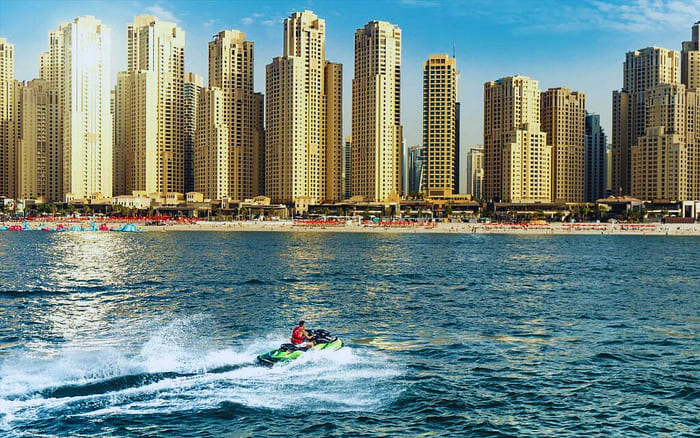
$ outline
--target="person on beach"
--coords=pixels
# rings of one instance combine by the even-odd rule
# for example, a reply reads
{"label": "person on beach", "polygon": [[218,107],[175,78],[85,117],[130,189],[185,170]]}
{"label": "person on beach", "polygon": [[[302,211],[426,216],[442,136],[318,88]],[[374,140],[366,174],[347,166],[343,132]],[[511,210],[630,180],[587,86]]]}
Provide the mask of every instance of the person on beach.
{"label": "person on beach", "polygon": [[312,341],[309,341],[314,337],[313,335],[309,336],[305,329],[305,321],[300,320],[297,326],[292,330],[291,341],[294,345],[299,346],[305,346],[310,348],[314,345]]}

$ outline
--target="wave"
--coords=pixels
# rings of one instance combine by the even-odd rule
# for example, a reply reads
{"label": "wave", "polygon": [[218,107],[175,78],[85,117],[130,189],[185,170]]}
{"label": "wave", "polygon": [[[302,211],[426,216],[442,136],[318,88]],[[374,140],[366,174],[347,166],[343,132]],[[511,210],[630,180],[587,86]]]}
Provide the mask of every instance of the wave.
{"label": "wave", "polygon": [[386,355],[345,347],[335,352],[309,351],[292,363],[268,368],[256,364],[256,355],[277,347],[284,339],[273,335],[260,339],[223,348],[206,347],[207,342],[194,342],[181,332],[192,322],[177,321],[163,328],[131,352],[113,348],[90,351],[62,348],[49,357],[32,352],[7,356],[0,363],[0,432],[21,430],[41,419],[85,418],[90,421],[109,416],[153,415],[210,410],[214,412],[234,405],[240,410],[295,410],[302,398],[307,412],[359,411],[376,409],[391,404],[401,391],[398,377],[403,373]]}

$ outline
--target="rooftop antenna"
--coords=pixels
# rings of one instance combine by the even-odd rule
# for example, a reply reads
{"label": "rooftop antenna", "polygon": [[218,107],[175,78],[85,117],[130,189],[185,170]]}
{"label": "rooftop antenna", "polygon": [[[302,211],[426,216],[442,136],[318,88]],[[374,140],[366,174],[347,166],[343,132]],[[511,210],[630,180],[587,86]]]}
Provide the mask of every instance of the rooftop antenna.
{"label": "rooftop antenna", "polygon": [[454,40],[453,43],[453,50],[452,57],[455,58],[456,58],[456,48]]}

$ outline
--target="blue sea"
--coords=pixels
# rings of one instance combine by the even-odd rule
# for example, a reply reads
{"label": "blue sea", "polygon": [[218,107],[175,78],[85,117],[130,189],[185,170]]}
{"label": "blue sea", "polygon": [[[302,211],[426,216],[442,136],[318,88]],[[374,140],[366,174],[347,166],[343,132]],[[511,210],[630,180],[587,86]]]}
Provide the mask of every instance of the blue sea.
{"label": "blue sea", "polygon": [[[544,236],[317,233],[76,233],[0,232],[0,437],[126,436],[151,437],[345,436],[358,437],[411,436],[557,437],[576,436],[700,436],[700,238],[688,237],[595,236]],[[347,343],[338,352],[309,352],[287,366],[264,367],[256,364],[256,356],[286,342],[297,319],[306,319],[307,327],[330,329]]]}

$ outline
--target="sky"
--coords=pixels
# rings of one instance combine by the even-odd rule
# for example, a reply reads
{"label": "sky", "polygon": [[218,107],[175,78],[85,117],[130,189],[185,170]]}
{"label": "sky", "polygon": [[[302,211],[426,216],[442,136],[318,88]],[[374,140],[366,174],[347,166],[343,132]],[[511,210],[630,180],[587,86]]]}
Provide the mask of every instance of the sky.
{"label": "sky", "polygon": [[48,32],[59,24],[82,15],[94,15],[112,29],[112,74],[114,84],[117,72],[126,68],[126,28],[136,14],[151,14],[163,20],[176,22],[186,32],[186,69],[202,76],[207,81],[207,45],[214,34],[226,29],[242,30],[255,45],[255,89],[264,93],[264,66],[282,52],[283,19],[296,11],[311,10],[326,21],[326,58],[344,65],[344,135],[350,135],[351,117],[351,85],[354,61],[354,32],[371,20],[387,21],[402,28],[402,121],[408,145],[421,144],[422,66],[430,54],[455,52],[460,73],[461,127],[462,158],[473,145],[483,143],[483,83],[506,76],[521,74],[539,80],[541,90],[561,86],[584,92],[587,98],[587,110],[601,115],[602,125],[610,137],[612,92],[622,86],[622,65],[627,51],[653,46],[680,50],[682,41],[689,40],[692,24],[700,20],[700,0],[422,0],[366,0],[232,1],[210,0],[187,1],[133,0],[1,0],[0,35],[15,45],[15,77],[21,81],[38,77],[38,59],[40,52],[47,50]]}

